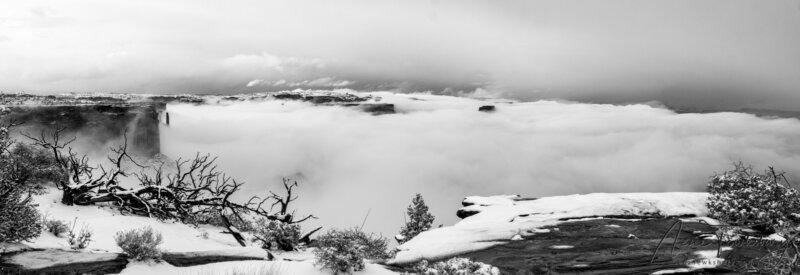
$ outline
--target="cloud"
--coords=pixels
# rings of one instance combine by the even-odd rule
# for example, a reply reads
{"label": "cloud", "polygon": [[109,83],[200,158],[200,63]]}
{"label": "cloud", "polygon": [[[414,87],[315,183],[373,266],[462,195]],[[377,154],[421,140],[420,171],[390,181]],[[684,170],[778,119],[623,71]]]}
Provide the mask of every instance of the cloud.
{"label": "cloud", "polygon": [[38,6],[30,9],[30,11],[34,16],[42,18],[51,17],[52,17],[58,14],[57,10],[51,7],[47,6]]}
{"label": "cloud", "polygon": [[325,64],[322,60],[313,58],[283,57],[278,56],[264,52],[257,54],[240,54],[226,58],[222,62],[222,66],[227,69],[233,69],[246,71],[255,70],[260,70],[282,72],[289,70],[293,70],[307,68],[315,68],[320,69],[325,67]]}
{"label": "cloud", "polygon": [[[757,5],[748,0],[682,0],[640,1],[612,0],[600,2],[535,0],[498,3],[494,1],[442,1],[412,0],[399,3],[350,0],[321,4],[310,1],[269,1],[235,0],[226,4],[185,0],[97,1],[90,0],[62,1],[31,0],[5,3],[0,11],[0,32],[14,39],[1,44],[0,89],[11,91],[51,92],[90,91],[241,93],[256,89],[245,84],[253,80],[300,82],[328,77],[355,82],[347,87],[364,90],[429,91],[446,94],[465,94],[479,89],[515,99],[566,98],[573,100],[614,103],[659,100],[671,106],[796,109],[799,101],[800,69],[794,60],[800,60],[800,18],[794,5],[781,1],[766,1]],[[123,62],[103,60],[106,52],[128,51],[131,55]],[[94,79],[79,78],[96,69],[109,72]],[[75,74],[78,78],[47,81],[56,77],[41,76],[51,70],[57,77]]]}
{"label": "cloud", "polygon": [[250,80],[245,87],[272,87],[277,89],[296,88],[304,89],[335,88],[340,88],[352,86],[356,84],[356,81],[344,80],[340,80],[334,77],[323,77],[315,79],[296,81],[289,81],[282,79],[272,81],[261,79]]}
{"label": "cloud", "polygon": [[334,77],[324,77],[316,79],[297,81],[289,81],[282,79],[274,81],[270,81],[259,79],[252,80],[246,84],[247,87],[267,86],[282,88],[307,88],[305,89],[314,88],[339,88],[351,86],[357,83],[353,81],[345,80],[339,80]]}
{"label": "cloud", "polygon": [[245,85],[248,87],[253,87],[261,85],[266,81],[261,79],[255,79],[257,80],[252,80]]}
{"label": "cloud", "polygon": [[[741,160],[761,169],[770,166],[787,170],[794,181],[800,176],[800,121],[796,119],[765,119],[742,113],[678,114],[668,110],[644,105],[618,106],[547,101],[510,103],[499,99],[488,101],[464,98],[419,94],[403,95],[378,92],[382,102],[395,104],[398,114],[375,116],[350,108],[281,101],[248,102],[225,105],[169,105],[171,125],[162,129],[162,150],[170,157],[193,155],[198,150],[220,155],[220,167],[244,181],[248,194],[263,193],[268,188],[277,188],[280,176],[294,176],[301,184],[298,213],[313,213],[320,217],[317,223],[330,227],[360,226],[366,212],[371,211],[364,229],[392,236],[402,223],[404,210],[415,192],[422,193],[440,224],[456,222],[455,211],[462,197],[470,195],[521,194],[534,197],[575,193],[610,192],[703,191],[709,176],[729,168],[731,162]],[[493,113],[478,112],[477,107],[494,103],[498,110]]]}
{"label": "cloud", "polygon": [[293,83],[289,85],[313,87],[343,87],[353,85],[354,83],[353,81],[343,80],[337,80],[333,77],[325,77],[307,81],[309,82],[304,81],[299,83]]}

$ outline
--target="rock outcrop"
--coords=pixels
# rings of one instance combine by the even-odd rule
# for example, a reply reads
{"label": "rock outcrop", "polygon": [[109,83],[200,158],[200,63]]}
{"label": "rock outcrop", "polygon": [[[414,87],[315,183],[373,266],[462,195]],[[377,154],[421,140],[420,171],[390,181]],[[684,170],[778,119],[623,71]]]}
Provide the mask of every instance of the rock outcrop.
{"label": "rock outcrop", "polygon": [[199,265],[211,263],[231,261],[260,260],[271,260],[274,258],[270,253],[260,249],[250,250],[234,249],[230,250],[204,251],[194,252],[172,252],[164,253],[163,258],[164,261],[172,265],[181,267]]}
{"label": "rock outcrop", "polygon": [[19,243],[0,243],[0,255],[30,251],[34,250],[34,249],[27,245]]}
{"label": "rock outcrop", "polygon": [[457,214],[465,219],[452,226],[431,229],[400,245],[394,258],[388,263],[403,267],[422,260],[437,261],[455,257],[464,257],[497,267],[504,274],[558,274],[562,273],[601,274],[650,274],[656,272],[711,273],[729,273],[744,270],[748,265],[758,261],[771,250],[785,248],[787,244],[777,237],[737,235],[733,240],[718,242],[725,230],[718,221],[707,217],[706,201],[708,193],[669,192],[665,193],[602,193],[548,197],[529,199],[514,195],[484,197],[476,196],[465,198]]}
{"label": "rock outcrop", "polygon": [[[657,271],[686,268],[693,262],[712,261],[716,259],[703,259],[695,252],[700,251],[716,251],[718,243],[703,239],[702,234],[713,234],[717,228],[695,221],[683,223],[675,250],[671,250],[677,228],[674,228],[665,243],[656,251],[659,241],[675,222],[675,218],[659,218],[638,220],[596,219],[567,222],[559,225],[542,228],[541,233],[464,255],[466,257],[498,267],[503,273],[514,274],[537,274],[570,273],[603,274],[649,274]],[[724,267],[716,268],[692,270],[696,272],[727,271]],[[719,257],[724,257],[734,252],[726,249]],[[654,252],[656,256],[653,261]]]}
{"label": "rock outcrop", "polygon": [[376,103],[380,98],[374,98],[371,96],[360,96],[355,94],[345,93],[327,93],[321,94],[293,92],[283,92],[272,95],[275,99],[284,100],[293,100],[309,102],[314,104],[323,105],[333,105],[357,108],[365,112],[376,115],[391,114],[395,114],[395,108],[394,104],[384,103]]}
{"label": "rock outcrop", "polygon": [[127,266],[128,262],[127,258],[123,254],[113,253],[96,253],[51,249],[5,254],[0,259],[0,273],[5,274],[100,274],[119,273]]}
{"label": "rock outcrop", "polygon": [[[120,273],[130,262],[124,254],[116,253],[99,253],[54,249],[34,249],[22,244],[4,244],[0,245],[4,252],[0,254],[0,274],[99,274]],[[163,260],[171,265],[181,267],[191,266],[230,261],[261,260],[270,260],[274,258],[270,253],[260,249],[237,249],[189,252],[167,252],[163,254]]]}
{"label": "rock outcrop", "polygon": [[480,106],[478,109],[478,111],[485,112],[494,112],[496,109],[497,108],[493,105],[483,105],[485,106]]}

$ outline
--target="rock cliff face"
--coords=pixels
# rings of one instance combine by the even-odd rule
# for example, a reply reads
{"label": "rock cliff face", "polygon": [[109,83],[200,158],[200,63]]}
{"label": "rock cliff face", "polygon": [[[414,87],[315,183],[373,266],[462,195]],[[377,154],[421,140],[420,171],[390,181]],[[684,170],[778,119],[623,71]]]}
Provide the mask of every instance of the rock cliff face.
{"label": "rock cliff face", "polygon": [[[99,149],[107,147],[112,142],[119,142],[127,130],[127,135],[132,152],[142,156],[149,157],[160,153],[159,118],[165,107],[165,103],[155,102],[129,103],[115,103],[101,102],[76,105],[28,105],[8,106],[10,113],[6,115],[4,119],[23,123],[15,129],[20,134],[38,135],[43,131],[52,131],[56,129],[64,129],[62,134],[65,138],[78,137],[78,141],[83,145]],[[24,137],[18,138],[24,142]]]}
{"label": "rock cliff face", "polygon": [[280,100],[293,100],[304,101],[319,105],[332,105],[350,107],[369,113],[377,115],[396,113],[394,104],[378,103],[376,98],[346,93],[305,93],[283,92],[284,93],[228,96],[164,95],[159,96],[127,94],[101,95],[62,95],[0,94],[0,108],[9,112],[0,118],[6,121],[13,121],[21,124],[15,128],[18,140],[25,141],[23,134],[38,136],[42,131],[52,131],[63,128],[62,136],[66,139],[78,137],[73,146],[83,153],[91,154],[95,152],[103,155],[108,147],[119,143],[127,133],[131,153],[144,157],[151,157],[161,153],[159,128],[162,122],[169,125],[169,116],[166,112],[167,103],[192,104],[206,104],[208,99],[228,101],[265,100],[269,99]]}

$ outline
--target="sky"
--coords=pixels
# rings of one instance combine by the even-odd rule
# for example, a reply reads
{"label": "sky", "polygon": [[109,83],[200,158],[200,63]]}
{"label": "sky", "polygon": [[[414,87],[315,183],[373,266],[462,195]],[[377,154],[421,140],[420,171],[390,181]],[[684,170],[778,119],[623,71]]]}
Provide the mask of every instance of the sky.
{"label": "sky", "polygon": [[793,0],[679,0],[645,1],[627,0],[585,1],[571,0],[489,1],[401,0],[286,1],[106,0],[42,0],[20,1],[0,0],[0,91],[43,93],[84,92],[145,93],[209,93],[222,94],[295,89],[329,89],[342,88],[488,96],[528,100],[551,98],[607,103],[659,101],[668,105],[701,108],[758,108],[798,110],[800,96],[800,2]]}

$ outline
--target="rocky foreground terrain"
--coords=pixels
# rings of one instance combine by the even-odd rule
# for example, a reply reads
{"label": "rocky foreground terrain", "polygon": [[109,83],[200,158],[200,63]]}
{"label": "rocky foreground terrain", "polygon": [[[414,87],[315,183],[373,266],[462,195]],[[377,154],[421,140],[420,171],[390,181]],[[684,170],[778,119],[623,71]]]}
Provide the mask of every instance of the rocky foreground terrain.
{"label": "rocky foreground terrain", "polygon": [[784,244],[782,238],[776,235],[766,236],[751,235],[723,236],[726,228],[717,221],[708,217],[705,207],[706,193],[624,193],[610,194],[575,195],[527,199],[516,196],[468,197],[457,214],[465,219],[455,225],[426,231],[400,247],[397,256],[391,261],[396,265],[422,260],[436,260],[455,256],[465,257],[497,267],[504,274],[555,274],[568,273],[601,274],[727,273],[743,270],[757,261],[771,249],[781,248]]}
{"label": "rocky foreground terrain", "polygon": [[[467,197],[457,214],[465,219],[457,224],[426,231],[397,248],[397,254],[383,267],[371,266],[371,272],[408,271],[408,266],[422,260],[434,261],[455,257],[463,257],[495,266],[503,274],[549,274],[572,273],[603,274],[720,273],[732,272],[762,257],[768,249],[782,247],[782,238],[774,236],[738,236],[736,240],[720,242],[723,227],[715,220],[705,217],[705,193],[628,193],[608,194],[593,194],[524,199],[517,196]],[[41,212],[58,217],[74,218],[94,230],[93,240],[85,250],[70,250],[65,240],[45,232],[32,242],[0,245],[0,269],[4,273],[36,274],[41,273],[74,274],[98,274],[127,272],[169,267],[171,271],[223,262],[258,263],[291,263],[313,271],[313,260],[308,257],[298,260],[279,254],[274,255],[256,247],[240,247],[219,228],[205,225],[199,227],[135,216],[121,215],[110,209],[93,206],[64,206],[58,202],[56,191],[37,197]],[[144,265],[136,264],[119,251],[113,242],[113,234],[127,227],[150,226],[165,234],[164,262]]]}

